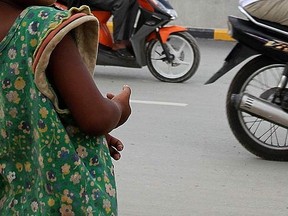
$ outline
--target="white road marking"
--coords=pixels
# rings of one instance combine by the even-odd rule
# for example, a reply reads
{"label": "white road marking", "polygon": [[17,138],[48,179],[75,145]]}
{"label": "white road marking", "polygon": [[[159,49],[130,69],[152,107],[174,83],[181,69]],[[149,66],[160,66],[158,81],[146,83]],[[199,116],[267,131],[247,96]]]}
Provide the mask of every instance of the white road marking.
{"label": "white road marking", "polygon": [[135,100],[130,100],[131,103],[142,104],[157,105],[171,106],[175,106],[184,107],[188,105],[189,104],[181,103],[166,102],[156,101],[151,101]]}

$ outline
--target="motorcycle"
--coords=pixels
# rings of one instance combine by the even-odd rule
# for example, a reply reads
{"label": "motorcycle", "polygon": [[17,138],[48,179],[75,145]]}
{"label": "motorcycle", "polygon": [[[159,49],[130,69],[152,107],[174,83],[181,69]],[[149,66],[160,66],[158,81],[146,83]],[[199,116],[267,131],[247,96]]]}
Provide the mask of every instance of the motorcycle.
{"label": "motorcycle", "polygon": [[243,8],[239,7],[240,10],[248,19],[231,16],[228,17],[228,27],[230,35],[236,40],[236,44],[226,58],[223,66],[204,84],[209,84],[214,82],[228,72],[243,62],[243,65],[237,73],[230,84],[226,99],[226,111],[228,122],[233,133],[240,143],[250,152],[259,157],[267,160],[284,161],[288,161],[288,89],[287,85],[288,79],[288,27],[279,24],[266,21],[250,16]]}
{"label": "motorcycle", "polygon": [[[113,66],[117,66],[135,68],[141,68],[147,66],[154,77],[161,81],[176,83],[183,82],[189,79],[194,75],[198,68],[200,60],[200,53],[199,48],[194,37],[189,33],[187,28],[180,26],[165,26],[171,21],[177,19],[177,14],[170,4],[167,0],[138,0],[139,6],[130,39],[131,45],[131,50],[136,58],[130,59],[124,59],[116,55],[112,49],[113,43],[113,37],[108,26],[108,22],[111,16],[111,12],[107,11],[102,11],[96,8],[91,8],[92,14],[98,18],[100,27],[99,49],[98,50],[97,65]],[[58,7],[66,8],[64,4],[57,2]]]}

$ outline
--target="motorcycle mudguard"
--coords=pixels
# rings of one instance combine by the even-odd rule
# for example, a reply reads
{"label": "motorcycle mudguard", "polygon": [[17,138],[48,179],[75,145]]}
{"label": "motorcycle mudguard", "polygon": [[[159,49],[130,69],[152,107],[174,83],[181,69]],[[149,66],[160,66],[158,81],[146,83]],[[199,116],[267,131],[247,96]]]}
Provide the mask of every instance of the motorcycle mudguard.
{"label": "motorcycle mudguard", "polygon": [[225,61],[222,67],[205,83],[206,84],[204,85],[213,83],[228,72],[236,66],[242,62],[246,59],[254,55],[256,55],[260,53],[242,44],[238,43],[237,43],[225,59]]}
{"label": "motorcycle mudguard", "polygon": [[[271,58],[277,60],[275,61],[287,62],[288,56],[288,52],[286,48],[288,44],[287,45],[288,36],[272,30],[259,26],[248,20],[243,20],[245,19],[229,16],[229,21],[230,31],[234,39],[243,45],[247,46],[256,51]],[[285,27],[273,24],[277,28],[288,31],[288,27]]]}
{"label": "motorcycle mudguard", "polygon": [[[162,41],[164,43],[166,43],[168,38],[169,38],[169,35],[175,32],[180,32],[187,31],[187,28],[180,26],[166,26],[168,27],[163,27],[159,29],[159,33]],[[157,36],[155,32],[152,32],[147,39],[147,41],[151,41],[153,39],[157,39]]]}

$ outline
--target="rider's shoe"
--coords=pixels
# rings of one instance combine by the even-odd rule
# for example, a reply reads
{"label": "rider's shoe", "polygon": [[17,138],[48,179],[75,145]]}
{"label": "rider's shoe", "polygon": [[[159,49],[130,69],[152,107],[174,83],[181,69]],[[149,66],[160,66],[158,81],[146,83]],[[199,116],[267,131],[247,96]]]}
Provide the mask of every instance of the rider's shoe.
{"label": "rider's shoe", "polygon": [[135,58],[135,56],[130,53],[126,48],[121,48],[123,49],[119,49],[115,50],[116,57],[117,56],[121,58],[132,60],[136,59]]}

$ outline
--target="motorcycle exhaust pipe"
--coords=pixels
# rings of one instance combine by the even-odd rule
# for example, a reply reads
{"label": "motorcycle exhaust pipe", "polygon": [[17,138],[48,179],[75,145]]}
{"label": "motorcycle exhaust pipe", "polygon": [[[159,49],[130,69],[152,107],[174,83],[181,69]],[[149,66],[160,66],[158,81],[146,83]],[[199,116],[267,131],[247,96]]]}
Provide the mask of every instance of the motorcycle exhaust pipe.
{"label": "motorcycle exhaust pipe", "polygon": [[235,105],[236,109],[246,112],[254,116],[256,116],[284,127],[288,129],[288,114],[284,111],[278,106],[267,101],[246,93],[242,94],[234,94],[231,96],[231,100],[234,105]]}

